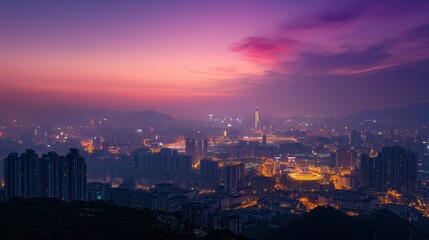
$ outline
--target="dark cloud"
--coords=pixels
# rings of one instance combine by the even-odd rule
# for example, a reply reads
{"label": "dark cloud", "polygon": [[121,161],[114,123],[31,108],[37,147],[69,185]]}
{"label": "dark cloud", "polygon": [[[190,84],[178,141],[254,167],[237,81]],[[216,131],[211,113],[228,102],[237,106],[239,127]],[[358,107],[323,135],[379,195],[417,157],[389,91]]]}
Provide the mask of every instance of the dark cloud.
{"label": "dark cloud", "polygon": [[357,68],[373,66],[382,62],[390,57],[388,51],[389,47],[388,42],[383,44],[379,44],[372,46],[360,51],[346,51],[339,53],[332,53],[310,52],[309,51],[300,53],[297,61],[285,63],[285,68],[288,68],[294,74],[303,74],[307,75],[311,73],[314,74],[329,74],[329,72],[339,69],[348,68]]}
{"label": "dark cloud", "polygon": [[[401,1],[390,2],[384,1],[361,3],[352,7],[338,8],[325,11],[285,24],[269,37],[264,36],[248,38],[235,46],[240,46],[235,52],[268,57],[272,61],[256,80],[266,84],[248,90],[246,98],[249,106],[257,105],[270,114],[282,113],[287,116],[311,114],[312,115],[343,115],[352,114],[363,109],[379,109],[404,106],[418,103],[429,102],[427,91],[429,87],[429,23],[423,18],[422,9],[427,9],[428,1]],[[291,44],[283,44],[282,38],[288,39]],[[321,41],[317,41],[320,35],[325,33],[330,35],[320,37]],[[396,19],[403,19],[402,24],[397,24]],[[316,40],[304,41],[312,36]],[[379,27],[376,32],[373,27]]]}
{"label": "dark cloud", "polygon": [[[382,109],[392,107],[400,107],[410,105],[417,103],[429,102],[429,95],[426,93],[429,88],[429,62],[423,61],[406,65],[399,68],[387,69],[370,74],[349,76],[341,75],[317,75],[305,76],[301,75],[285,76],[273,74],[269,84],[263,87],[255,88],[249,95],[249,102],[253,101],[266,112],[271,114],[282,113],[286,116],[303,115],[322,115],[327,116],[352,114],[364,109]],[[295,80],[293,81],[285,81],[286,78]]]}
{"label": "dark cloud", "polygon": [[282,30],[291,30],[306,29],[322,27],[338,26],[340,24],[346,24],[359,18],[365,15],[365,10],[371,5],[359,3],[354,5],[341,8],[330,9],[329,11],[322,12],[313,16],[302,16],[301,18],[297,19],[291,23],[291,22],[282,25]]}
{"label": "dark cloud", "polygon": [[400,15],[408,12],[409,13],[420,10],[428,6],[429,5],[429,1],[425,0],[397,0],[393,1],[389,0],[381,0],[377,1],[359,1],[358,3],[350,4],[340,7],[332,7],[327,10],[307,16],[302,16],[299,18],[281,25],[281,30],[302,30],[316,28],[322,28],[337,27],[341,25],[346,25],[354,21],[361,19],[369,18],[392,17],[398,14]]}
{"label": "dark cloud", "polygon": [[425,25],[420,26],[416,28],[414,28],[404,32],[404,36],[406,37],[415,38],[424,38],[429,40],[429,24],[425,24]]}

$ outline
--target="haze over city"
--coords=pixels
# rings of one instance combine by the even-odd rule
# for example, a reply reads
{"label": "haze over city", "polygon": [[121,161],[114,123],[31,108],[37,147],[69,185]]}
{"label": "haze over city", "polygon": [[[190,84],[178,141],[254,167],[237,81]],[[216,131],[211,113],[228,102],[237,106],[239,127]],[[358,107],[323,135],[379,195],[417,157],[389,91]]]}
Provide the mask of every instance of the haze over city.
{"label": "haze over city", "polygon": [[268,116],[320,115],[329,116],[346,116],[364,109],[382,109],[428,102],[429,46],[428,1],[245,1],[165,1],[0,1],[0,106],[5,109],[26,106],[43,106],[61,104],[119,110],[142,110],[153,109],[183,118],[199,118],[209,113],[249,115],[256,105]]}
{"label": "haze over city", "polygon": [[109,239],[246,240],[428,240],[429,235],[429,0],[424,0],[298,0],[128,0],[0,0],[0,239],[59,240]]}

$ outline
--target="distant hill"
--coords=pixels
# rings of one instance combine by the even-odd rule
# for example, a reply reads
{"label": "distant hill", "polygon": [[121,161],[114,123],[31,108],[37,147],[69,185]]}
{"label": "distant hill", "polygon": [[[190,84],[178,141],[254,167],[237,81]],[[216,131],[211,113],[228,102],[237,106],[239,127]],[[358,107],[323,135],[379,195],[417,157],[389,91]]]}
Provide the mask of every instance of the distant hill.
{"label": "distant hill", "polygon": [[[59,239],[90,239],[94,240],[111,239],[197,239],[193,233],[193,227],[183,218],[176,214],[169,215],[169,219],[179,222],[173,226],[164,224],[158,221],[160,214],[144,209],[121,207],[104,202],[78,202],[66,203],[60,200],[39,198],[27,199],[14,198],[5,203],[0,202],[0,239],[30,239],[34,240]],[[295,217],[278,228],[271,228],[258,235],[264,238],[255,238],[251,236],[250,239],[278,240],[282,239],[305,240],[403,240],[411,239],[416,240],[429,240],[429,218],[423,218],[418,222],[409,222],[386,210],[381,211],[365,216],[351,217],[340,211],[330,207],[317,207],[300,218]],[[206,240],[223,239],[246,239],[242,236],[237,236],[226,230],[217,230],[209,233],[202,239]]]}
{"label": "distant hill", "polygon": [[135,123],[146,123],[144,124],[162,123],[167,124],[176,123],[177,121],[176,119],[168,115],[163,113],[159,113],[153,110],[149,110],[147,111],[142,111],[135,113],[131,114],[129,117],[130,121],[134,122]]}
{"label": "distant hill", "polygon": [[0,239],[22,239],[43,240],[66,239],[70,240],[77,239],[92,239],[90,240],[104,239],[193,239],[193,236],[188,233],[180,233],[170,230],[169,227],[158,222],[151,211],[135,209],[116,206],[101,202],[79,202],[67,203],[54,199],[11,199],[8,203],[0,203]]}
{"label": "distant hill", "polygon": [[108,122],[118,126],[150,124],[156,123],[159,124],[171,124],[178,121],[166,114],[157,112],[153,110],[141,111],[117,111],[107,110],[99,108],[79,107],[64,105],[50,105],[52,106],[36,107],[24,107],[13,109],[0,109],[0,122],[10,122],[15,119],[24,124],[58,124],[58,123],[74,125],[80,125],[89,124],[91,120],[98,121],[107,118]]}
{"label": "distant hill", "polygon": [[[187,222],[181,217],[174,214],[168,215],[170,220],[177,223],[174,226],[162,223],[158,219],[159,215],[155,212],[145,209],[122,207],[99,201],[97,202],[76,202],[68,203],[55,199],[38,198],[26,199],[15,198],[10,200],[6,203],[0,202],[0,239],[5,240],[101,240],[107,239],[118,240],[124,239],[131,240],[168,240],[172,239],[183,240],[202,239],[195,237],[193,231],[194,227]],[[228,231],[217,230],[206,235],[204,239],[210,240],[219,239],[229,240],[238,239],[243,239]]]}
{"label": "distant hill", "polygon": [[424,103],[422,104],[418,104],[396,109],[375,110],[364,110],[358,113],[344,118],[344,120],[359,122],[369,121],[376,120],[377,122],[386,123],[388,122],[393,123],[400,124],[404,123],[409,124],[414,124],[429,123],[429,103]]}

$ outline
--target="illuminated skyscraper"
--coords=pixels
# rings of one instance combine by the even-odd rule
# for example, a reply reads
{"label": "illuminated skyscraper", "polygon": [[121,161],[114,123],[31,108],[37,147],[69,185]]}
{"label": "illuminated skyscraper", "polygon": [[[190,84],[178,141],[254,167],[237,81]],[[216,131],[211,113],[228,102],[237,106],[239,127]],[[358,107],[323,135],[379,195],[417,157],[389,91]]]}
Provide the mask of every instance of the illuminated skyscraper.
{"label": "illuminated skyscraper", "polygon": [[260,122],[259,111],[257,107],[255,109],[255,116],[254,127],[255,129],[259,127]]}

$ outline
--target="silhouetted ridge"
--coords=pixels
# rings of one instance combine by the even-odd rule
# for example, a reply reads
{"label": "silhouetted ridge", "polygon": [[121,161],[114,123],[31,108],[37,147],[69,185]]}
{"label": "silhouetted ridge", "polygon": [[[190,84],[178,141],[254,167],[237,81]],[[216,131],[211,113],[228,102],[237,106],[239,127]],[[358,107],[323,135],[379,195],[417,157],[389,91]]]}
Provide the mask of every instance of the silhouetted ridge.
{"label": "silhouetted ridge", "polygon": [[92,120],[96,124],[103,119],[107,119],[107,124],[114,126],[118,125],[121,126],[129,124],[134,125],[159,123],[160,124],[172,124],[178,121],[176,119],[166,114],[157,112],[153,110],[141,111],[116,111],[103,109],[99,108],[79,107],[64,105],[49,105],[51,106],[37,107],[18,107],[15,109],[8,110],[9,115],[0,115],[0,122],[10,122],[14,119],[18,119],[19,123],[30,124],[36,123],[41,124],[57,124],[59,123],[75,125],[88,125]]}
{"label": "silhouetted ridge", "polygon": [[409,222],[395,214],[386,210],[379,211],[369,216],[350,217],[345,213],[337,210],[331,207],[317,207],[306,214],[300,219],[294,221],[276,233],[266,238],[271,240],[278,239],[310,240],[341,240],[345,239],[352,240],[371,240],[375,239],[382,240],[407,240],[410,236],[415,240],[420,240],[429,239],[429,222],[425,219],[418,223],[414,224]]}
{"label": "silhouetted ridge", "polygon": [[[158,221],[158,213],[143,209],[123,207],[100,201],[94,202],[85,202],[79,201],[67,203],[57,199],[35,198],[30,199],[12,198],[6,203],[0,202],[0,239],[5,240],[15,239],[24,240],[57,240],[108,239],[146,240],[181,239],[197,239],[194,235],[192,226],[188,223],[184,221],[179,224],[180,228],[173,230],[170,225],[165,224]],[[219,230],[209,234],[203,239],[244,239],[235,235],[231,232],[223,230]]]}
{"label": "silhouetted ridge", "polygon": [[345,118],[345,120],[362,122],[363,121],[370,121],[375,120],[378,122],[404,123],[427,123],[429,120],[429,103],[424,103],[420,104],[416,104],[398,109],[391,109],[393,108],[381,110],[375,111],[377,110],[364,110],[358,113]]}
{"label": "silhouetted ridge", "polygon": [[153,110],[149,110],[147,111],[141,111],[131,115],[130,120],[137,123],[137,122],[144,123],[171,123],[176,121],[177,120],[163,113],[159,113]]}

